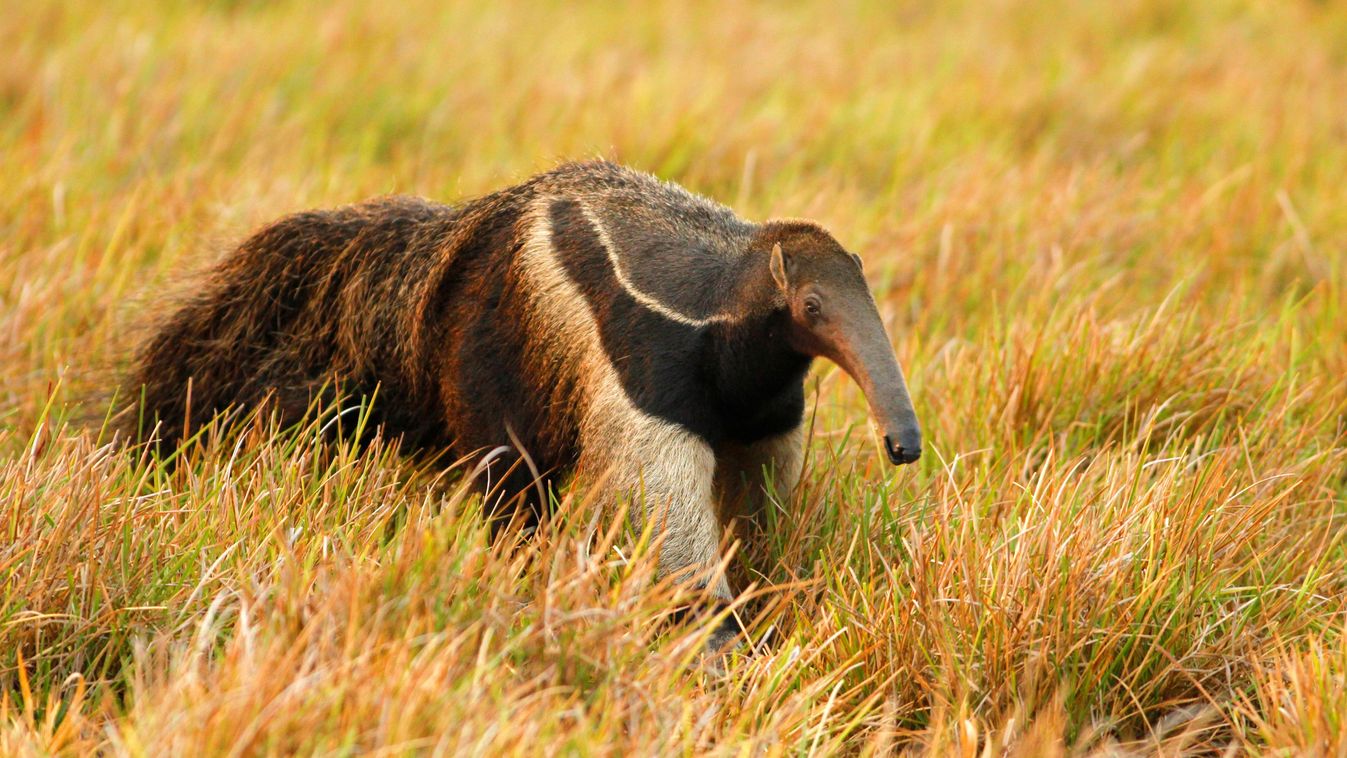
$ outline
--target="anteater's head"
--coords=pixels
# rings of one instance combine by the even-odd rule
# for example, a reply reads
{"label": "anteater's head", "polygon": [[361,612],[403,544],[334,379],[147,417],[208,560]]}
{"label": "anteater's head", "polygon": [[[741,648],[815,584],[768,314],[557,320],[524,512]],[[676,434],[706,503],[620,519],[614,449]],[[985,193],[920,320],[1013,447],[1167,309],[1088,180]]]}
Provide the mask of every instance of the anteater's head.
{"label": "anteater's head", "polygon": [[769,268],[779,302],[783,302],[788,314],[787,338],[794,349],[809,356],[828,358],[848,373],[862,387],[882,436],[886,454],[894,465],[915,462],[921,456],[921,432],[907,387],[862,270],[860,258],[846,250],[818,226],[801,222],[774,222],[765,226],[758,241],[763,248],[770,243]]}

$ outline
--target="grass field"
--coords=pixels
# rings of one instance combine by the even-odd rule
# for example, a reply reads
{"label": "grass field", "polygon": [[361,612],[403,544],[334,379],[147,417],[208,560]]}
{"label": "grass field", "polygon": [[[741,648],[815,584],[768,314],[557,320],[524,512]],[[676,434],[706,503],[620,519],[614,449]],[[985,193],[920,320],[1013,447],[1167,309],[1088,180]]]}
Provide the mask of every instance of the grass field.
{"label": "grass field", "polygon": [[[0,755],[130,753],[134,755],[629,753],[1221,754],[1344,755],[1347,736],[1347,9],[1333,2],[1140,2],[712,4],[148,2],[18,0],[0,11]],[[172,470],[113,444],[99,429],[120,371],[166,296],[248,231],[287,212],[400,191],[448,201],[501,187],[567,158],[615,158],[726,202],[746,217],[812,216],[863,256],[930,441],[919,465],[892,469],[873,452],[860,391],[831,365],[809,379],[817,410],[806,482],[733,559],[759,642],[716,675],[694,665],[706,628],[659,625],[675,600],[652,582],[647,543],[612,525],[577,487],[543,531],[519,544],[494,544],[456,477],[407,463],[392,445],[321,447],[316,430],[250,425],[197,446]]]}

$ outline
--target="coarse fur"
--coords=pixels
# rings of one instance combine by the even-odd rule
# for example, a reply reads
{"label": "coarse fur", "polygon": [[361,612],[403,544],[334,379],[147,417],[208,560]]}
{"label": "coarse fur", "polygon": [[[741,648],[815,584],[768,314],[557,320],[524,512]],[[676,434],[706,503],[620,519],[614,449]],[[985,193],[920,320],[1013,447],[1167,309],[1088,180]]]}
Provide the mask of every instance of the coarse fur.
{"label": "coarse fur", "polygon": [[716,564],[723,518],[760,491],[764,467],[775,468],[775,483],[786,492],[800,475],[803,452],[804,379],[813,357],[788,340],[792,315],[768,262],[774,250],[822,256],[842,249],[826,232],[809,222],[748,223],[726,208],[656,178],[605,161],[566,164],[513,187],[453,207],[402,196],[289,216],[253,235],[214,270],[200,291],[165,322],[140,354],[129,391],[143,400],[139,416],[157,420],[160,444],[176,444],[194,424],[226,410],[268,403],[287,421],[299,419],[324,387],[357,397],[378,394],[373,421],[412,448],[448,452],[451,458],[483,456],[491,510],[522,501],[534,512],[558,477],[576,474],[603,481],[606,493],[643,495],[644,518],[657,518],[664,537],[659,560],[661,575],[687,575],[726,601],[730,588],[710,569]]}

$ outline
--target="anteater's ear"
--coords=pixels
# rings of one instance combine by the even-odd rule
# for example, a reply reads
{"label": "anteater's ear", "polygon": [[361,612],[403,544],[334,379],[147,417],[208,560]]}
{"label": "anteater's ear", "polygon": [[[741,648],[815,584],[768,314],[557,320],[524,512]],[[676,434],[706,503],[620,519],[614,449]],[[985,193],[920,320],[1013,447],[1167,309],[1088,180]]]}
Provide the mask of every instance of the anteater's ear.
{"label": "anteater's ear", "polygon": [[775,243],[771,251],[769,266],[773,278],[781,290],[786,291],[788,288],[788,280],[787,276],[788,266],[788,262],[782,250],[780,243]]}

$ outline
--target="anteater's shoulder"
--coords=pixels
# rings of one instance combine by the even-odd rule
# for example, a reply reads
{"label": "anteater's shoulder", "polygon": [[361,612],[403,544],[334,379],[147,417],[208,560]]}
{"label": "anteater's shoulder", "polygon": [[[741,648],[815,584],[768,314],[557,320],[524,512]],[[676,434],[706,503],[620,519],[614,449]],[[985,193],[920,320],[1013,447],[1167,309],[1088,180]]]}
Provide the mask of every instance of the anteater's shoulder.
{"label": "anteater's shoulder", "polygon": [[739,221],[731,210],[718,202],[692,192],[674,182],[661,179],[651,174],[605,160],[567,162],[535,179],[545,191],[572,193],[616,203],[656,207],[675,213],[699,213]]}
{"label": "anteater's shoulder", "polygon": [[567,163],[534,179],[538,194],[580,201],[598,219],[616,233],[621,228],[629,238],[646,237],[681,243],[683,250],[699,250],[717,255],[732,256],[743,250],[758,226],[739,217],[729,208],[711,199],[694,193],[674,182],[660,179],[650,174],[604,160]]}

